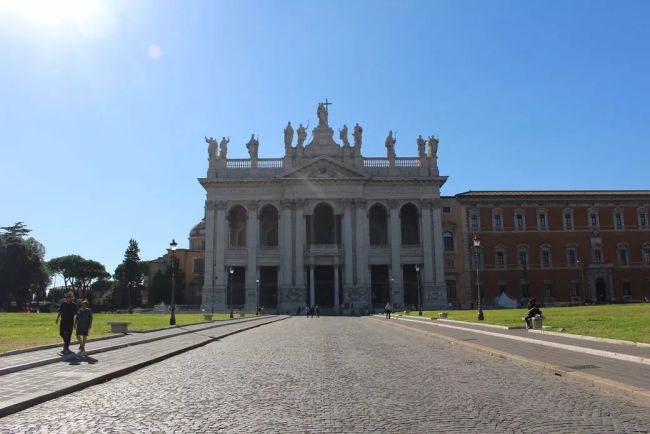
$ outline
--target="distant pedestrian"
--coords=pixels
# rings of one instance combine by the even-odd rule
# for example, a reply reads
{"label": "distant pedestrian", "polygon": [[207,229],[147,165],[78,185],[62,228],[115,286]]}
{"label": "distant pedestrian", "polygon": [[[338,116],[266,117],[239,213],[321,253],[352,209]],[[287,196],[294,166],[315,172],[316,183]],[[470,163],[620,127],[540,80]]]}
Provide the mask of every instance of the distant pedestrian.
{"label": "distant pedestrian", "polygon": [[85,346],[91,327],[92,327],[93,315],[91,310],[88,306],[87,300],[83,300],[81,304],[81,308],[78,310],[76,320],[76,330],[77,338],[79,342],[79,353],[85,353]]}
{"label": "distant pedestrian", "polygon": [[55,323],[59,325],[59,331],[60,335],[63,340],[63,349],[61,354],[65,355],[71,353],[70,349],[69,349],[71,338],[75,323],[75,318],[77,314],[77,306],[73,299],[74,297],[72,292],[65,293],[65,301],[60,305]]}
{"label": "distant pedestrian", "polygon": [[392,308],[390,302],[387,302],[384,310],[386,318],[389,319],[391,318]]}
{"label": "distant pedestrian", "polygon": [[319,318],[319,306],[317,305],[315,305],[314,310],[314,312],[317,318]]}

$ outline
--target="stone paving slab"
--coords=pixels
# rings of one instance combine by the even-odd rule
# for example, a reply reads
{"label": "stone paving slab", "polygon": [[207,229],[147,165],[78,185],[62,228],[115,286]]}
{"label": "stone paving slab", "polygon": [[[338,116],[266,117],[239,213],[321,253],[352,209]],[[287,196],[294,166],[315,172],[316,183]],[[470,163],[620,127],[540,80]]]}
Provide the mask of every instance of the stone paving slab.
{"label": "stone paving slab", "polygon": [[[240,319],[220,321],[205,322],[179,326],[175,326],[143,332],[132,332],[128,334],[120,334],[98,339],[90,339],[87,344],[88,354],[95,354],[120,348],[147,343],[173,336],[196,332],[201,330],[224,326],[234,323],[244,323],[258,320],[265,317],[253,317]],[[58,353],[61,348],[61,344],[56,344],[10,352],[0,354],[0,376],[10,373],[39,366],[50,363],[56,363],[65,360],[65,356],[60,356]]]}
{"label": "stone paving slab", "polygon": [[[453,344],[472,348],[501,358],[551,371],[559,376],[564,376],[593,385],[602,389],[635,397],[650,403],[650,367],[644,363],[629,361],[587,353],[586,350],[594,347],[614,353],[630,354],[650,358],[650,349],[628,345],[586,340],[579,342],[575,337],[565,338],[555,335],[547,335],[535,333],[528,333],[524,330],[503,330],[497,333],[482,333],[489,328],[479,325],[453,327],[445,327],[435,321],[401,318],[387,320],[377,315],[373,320],[382,322],[387,325],[406,328],[443,339]],[[572,349],[549,347],[548,342],[564,343],[568,346],[572,343]],[[531,338],[523,341],[511,337]],[[493,328],[488,329],[493,332]]]}
{"label": "stone paving slab", "polygon": [[[49,357],[54,349],[39,350],[6,357],[11,358],[20,356],[21,361],[25,362],[28,367],[10,372],[6,370],[0,377],[0,418],[45,401],[128,373],[143,367],[236,333],[268,324],[288,318],[287,316],[264,316],[249,320],[214,322],[210,325],[202,324],[186,327],[168,329],[154,333],[156,338],[128,335],[121,339],[114,339],[106,346],[90,352],[83,356],[73,355],[54,358]],[[35,360],[47,360],[47,363],[35,364]]]}

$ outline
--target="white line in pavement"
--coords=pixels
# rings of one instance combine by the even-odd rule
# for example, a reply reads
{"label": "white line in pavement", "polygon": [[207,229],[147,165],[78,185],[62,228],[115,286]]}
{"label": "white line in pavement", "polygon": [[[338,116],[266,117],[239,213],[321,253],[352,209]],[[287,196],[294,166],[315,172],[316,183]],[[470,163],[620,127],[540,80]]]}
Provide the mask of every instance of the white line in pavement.
{"label": "white line in pavement", "polygon": [[434,322],[427,322],[415,319],[397,318],[401,321],[407,321],[420,323],[433,326],[461,330],[481,334],[530,343],[578,352],[615,359],[642,364],[650,365],[650,359],[642,357],[595,349],[584,347],[544,341],[524,337],[507,335],[499,333],[462,327]]}

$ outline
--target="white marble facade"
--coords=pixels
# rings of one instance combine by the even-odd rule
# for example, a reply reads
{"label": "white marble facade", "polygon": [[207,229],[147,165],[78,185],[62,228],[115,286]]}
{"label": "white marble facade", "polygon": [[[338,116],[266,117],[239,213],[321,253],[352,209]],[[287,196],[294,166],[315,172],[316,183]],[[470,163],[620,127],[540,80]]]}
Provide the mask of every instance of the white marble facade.
{"label": "white marble facade", "polygon": [[347,125],[338,131],[342,144],[335,142],[333,129],[329,126],[327,104],[320,103],[318,111],[319,125],[312,130],[312,141],[304,146],[305,129],[298,126],[297,143],[293,146],[293,127],[289,124],[285,130],[285,154],[283,158],[257,158],[257,147],[261,146],[253,136],[247,145],[251,159],[227,159],[227,141],[217,156],[215,139],[205,139],[210,145],[207,177],[198,179],[207,192],[205,208],[206,235],[205,268],[202,302],[203,309],[223,310],[242,307],[250,311],[262,305],[267,311],[296,312],[299,306],[318,304],[322,312],[362,312],[382,309],[388,300],[397,308],[407,306],[434,308],[446,305],[441,219],[440,188],[447,178],[438,174],[436,150],[438,141],[431,136],[428,153],[422,151],[421,141],[413,140],[414,150],[419,148],[418,157],[398,158],[389,149],[386,157],[370,158],[361,155],[362,129],[358,124],[354,129],[353,146],[347,141]]}

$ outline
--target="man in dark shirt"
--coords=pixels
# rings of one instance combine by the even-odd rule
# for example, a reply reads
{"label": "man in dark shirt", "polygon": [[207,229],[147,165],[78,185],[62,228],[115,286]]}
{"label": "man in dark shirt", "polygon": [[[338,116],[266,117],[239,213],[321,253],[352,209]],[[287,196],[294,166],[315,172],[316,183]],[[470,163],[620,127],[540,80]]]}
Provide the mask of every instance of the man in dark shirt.
{"label": "man in dark shirt", "polygon": [[63,341],[63,349],[62,354],[68,354],[72,352],[69,348],[74,325],[75,317],[77,313],[77,306],[73,299],[73,292],[68,292],[65,296],[65,302],[60,305],[56,321],[58,324],[60,319],[59,331]]}

